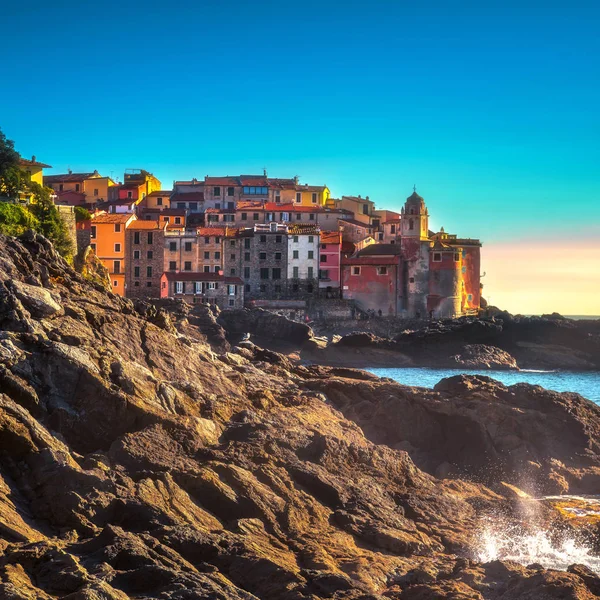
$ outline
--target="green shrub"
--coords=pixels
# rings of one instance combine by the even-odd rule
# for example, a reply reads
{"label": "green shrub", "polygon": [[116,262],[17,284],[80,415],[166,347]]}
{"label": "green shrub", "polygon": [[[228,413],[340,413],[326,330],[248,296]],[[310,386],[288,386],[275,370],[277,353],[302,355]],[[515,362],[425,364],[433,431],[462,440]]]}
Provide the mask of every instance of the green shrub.
{"label": "green shrub", "polygon": [[29,229],[39,230],[40,224],[37,218],[26,207],[19,205],[6,202],[0,202],[0,232],[6,235],[15,236],[20,235]]}

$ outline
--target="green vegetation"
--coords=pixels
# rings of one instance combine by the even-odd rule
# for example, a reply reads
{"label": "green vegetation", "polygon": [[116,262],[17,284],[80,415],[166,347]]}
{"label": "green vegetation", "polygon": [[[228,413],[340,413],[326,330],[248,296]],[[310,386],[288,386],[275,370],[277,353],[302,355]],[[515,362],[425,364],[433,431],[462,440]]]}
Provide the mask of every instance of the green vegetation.
{"label": "green vegetation", "polygon": [[84,208],[80,206],[76,206],[74,209],[76,222],[78,223],[91,220],[91,213],[87,210]]}
{"label": "green vegetation", "polygon": [[[52,200],[51,196],[52,190],[31,181],[29,176],[20,166],[19,155],[14,149],[14,141],[8,140],[0,129],[0,195],[5,201],[0,203],[0,232],[9,235],[18,235],[31,228],[41,233],[53,243],[57,251],[64,257],[71,258],[74,250],[67,228]],[[26,206],[12,203],[18,200],[19,194],[24,192],[33,196],[31,203]]]}

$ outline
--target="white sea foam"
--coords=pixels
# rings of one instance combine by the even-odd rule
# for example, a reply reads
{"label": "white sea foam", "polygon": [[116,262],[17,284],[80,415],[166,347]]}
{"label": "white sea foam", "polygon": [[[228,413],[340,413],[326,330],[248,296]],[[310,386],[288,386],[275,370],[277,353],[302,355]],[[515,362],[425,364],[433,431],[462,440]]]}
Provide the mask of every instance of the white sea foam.
{"label": "white sea foam", "polygon": [[495,560],[510,560],[526,565],[535,563],[547,568],[565,570],[568,566],[576,563],[586,565],[600,575],[600,557],[593,554],[591,546],[583,540],[578,538],[572,533],[566,533],[536,528],[526,528],[520,525],[507,523],[500,519],[490,519],[483,524],[479,533],[476,545],[476,558],[483,563]]}

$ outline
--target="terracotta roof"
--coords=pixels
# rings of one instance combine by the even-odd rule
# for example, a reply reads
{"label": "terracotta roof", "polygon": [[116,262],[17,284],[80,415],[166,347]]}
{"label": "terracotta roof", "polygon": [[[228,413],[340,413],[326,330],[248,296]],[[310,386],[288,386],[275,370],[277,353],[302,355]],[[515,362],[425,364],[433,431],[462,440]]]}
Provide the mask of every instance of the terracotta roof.
{"label": "terracotta roof", "polygon": [[318,226],[310,224],[290,224],[288,227],[288,233],[294,235],[298,235],[319,234],[320,230]]}
{"label": "terracotta roof", "polygon": [[235,209],[223,209],[209,208],[205,210],[205,213],[216,214],[235,214]]}
{"label": "terracotta roof", "polygon": [[168,222],[170,223],[165,222],[168,230],[181,230],[186,228],[184,224],[183,223],[179,224],[173,223]]}
{"label": "terracotta roof", "polygon": [[321,231],[321,244],[340,244],[341,238],[341,234],[337,231]]}
{"label": "terracotta roof", "polygon": [[192,272],[166,272],[161,276],[166,278],[169,281],[199,281],[220,282],[232,284],[243,284],[242,279],[237,277],[227,277],[223,275],[219,275],[218,273]]}
{"label": "terracotta roof", "polygon": [[158,221],[150,220],[144,220],[138,219],[132,223],[128,226],[128,230],[160,230],[164,229],[165,225],[166,224],[160,225]]}
{"label": "terracotta roof", "polygon": [[386,255],[382,256],[360,256],[342,257],[341,261],[343,265],[396,265],[400,262],[397,256]]}
{"label": "terracotta roof", "polygon": [[226,228],[216,227],[201,227],[197,229],[198,236],[203,237],[218,236],[223,238],[226,234]]}
{"label": "terracotta roof", "polygon": [[359,251],[358,256],[366,256],[397,255],[401,254],[401,248],[400,244],[372,244]]}
{"label": "terracotta roof", "polygon": [[371,229],[374,227],[368,223],[364,223],[355,219],[338,219],[338,223],[347,223],[353,225],[362,227],[367,229]]}
{"label": "terracotta roof", "polygon": [[296,185],[297,185],[295,179],[291,178],[292,179],[278,178],[268,178],[269,187],[276,189],[295,189]]}
{"label": "terracotta roof", "polygon": [[249,186],[268,187],[270,181],[263,175],[240,175],[239,179],[242,186]]}
{"label": "terracotta roof", "polygon": [[367,202],[374,203],[368,197],[352,196],[351,196],[346,195],[342,196],[342,201],[343,199],[347,199],[354,200],[360,202]]}
{"label": "terracotta roof", "polygon": [[192,202],[203,202],[205,198],[204,197],[204,192],[177,192],[171,196],[171,202],[181,201]]}
{"label": "terracotta roof", "polygon": [[383,222],[382,224],[396,224],[401,222],[401,218],[394,218]]}
{"label": "terracotta roof", "polygon": [[216,177],[212,177],[206,176],[204,182],[207,185],[222,186],[220,185],[229,186],[233,186],[240,185],[239,181],[239,177],[235,176]]}
{"label": "terracotta roof", "polygon": [[187,211],[184,209],[170,208],[166,208],[162,210],[158,209],[153,209],[146,208],[142,210],[144,214],[173,216],[185,216]]}
{"label": "terracotta roof", "polygon": [[170,196],[172,192],[172,190],[159,190],[161,191],[156,191],[152,192],[145,197],[161,197]]}
{"label": "terracotta roof", "polygon": [[264,208],[265,204],[263,201],[257,200],[248,200],[244,201],[238,201],[236,210],[253,209],[260,209]]}
{"label": "terracotta roof", "polygon": [[50,165],[33,160],[31,160],[20,158],[19,161],[20,165],[25,166],[34,166],[44,168],[52,168]]}
{"label": "terracotta roof", "polygon": [[121,198],[123,199],[118,199],[109,201],[107,204],[109,206],[121,206],[125,205],[136,204],[140,202],[141,200],[140,198],[136,199],[132,198]]}
{"label": "terracotta roof", "polygon": [[91,178],[95,175],[94,171],[89,173],[72,173],[52,175],[44,175],[44,183],[58,183],[75,182],[79,182]]}
{"label": "terracotta roof", "polygon": [[74,190],[64,190],[62,191],[56,191],[55,193],[59,198],[63,196],[79,196],[83,198],[87,195],[83,192],[78,192]]}
{"label": "terracotta roof", "polygon": [[130,213],[124,214],[102,214],[92,217],[92,224],[96,224],[127,223],[131,219],[135,219],[134,215]]}

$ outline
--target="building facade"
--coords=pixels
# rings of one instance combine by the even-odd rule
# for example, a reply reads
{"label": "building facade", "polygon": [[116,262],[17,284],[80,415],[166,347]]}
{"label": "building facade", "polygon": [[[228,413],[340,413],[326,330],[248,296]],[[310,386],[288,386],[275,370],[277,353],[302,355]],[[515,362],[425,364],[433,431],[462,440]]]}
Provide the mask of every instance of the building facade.
{"label": "building facade", "polygon": [[198,303],[203,303],[216,306],[222,309],[239,309],[244,307],[244,285],[240,278],[226,276],[216,273],[201,273],[197,272],[187,273],[177,273],[165,272],[161,278],[160,298],[180,298],[191,304]]}

